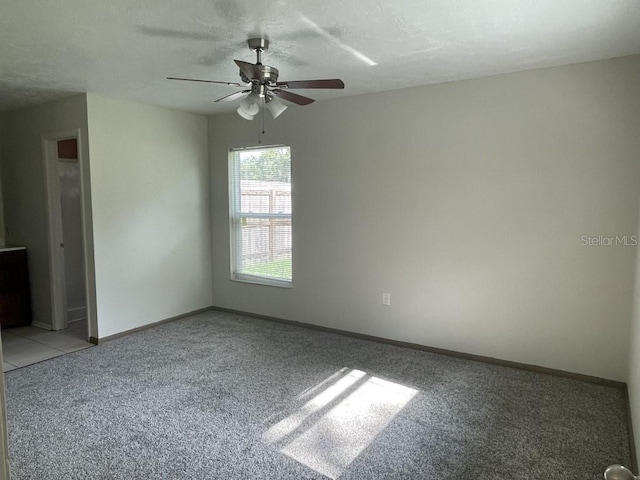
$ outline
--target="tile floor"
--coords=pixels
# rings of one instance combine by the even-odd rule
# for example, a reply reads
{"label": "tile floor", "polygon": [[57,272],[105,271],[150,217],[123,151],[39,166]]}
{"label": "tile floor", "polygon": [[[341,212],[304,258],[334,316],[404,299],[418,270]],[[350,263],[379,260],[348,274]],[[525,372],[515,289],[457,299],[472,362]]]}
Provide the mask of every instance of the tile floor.
{"label": "tile floor", "polygon": [[75,351],[93,346],[92,344],[86,341],[86,321],[69,322],[69,328],[58,331],[50,331],[32,326],[13,328],[2,329],[3,371],[5,372]]}

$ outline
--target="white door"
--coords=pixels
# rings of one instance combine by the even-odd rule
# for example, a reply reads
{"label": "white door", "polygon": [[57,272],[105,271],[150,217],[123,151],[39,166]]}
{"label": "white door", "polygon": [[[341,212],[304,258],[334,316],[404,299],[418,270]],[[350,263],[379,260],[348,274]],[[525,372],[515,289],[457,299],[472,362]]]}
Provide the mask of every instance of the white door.
{"label": "white door", "polygon": [[85,280],[85,270],[81,199],[81,190],[80,167],[77,158],[68,157],[60,157],[60,151],[57,166],[60,189],[60,194],[63,252],[65,276],[66,322],[87,322]]}
{"label": "white door", "polygon": [[[49,237],[50,251],[50,274],[52,314],[51,330],[59,330],[67,327],[69,316],[87,321],[86,302],[86,269],[84,261],[84,251],[81,197],[82,191],[81,172],[78,151],[78,131],[54,134],[43,137],[43,145],[47,191]],[[75,155],[64,153],[68,144],[75,144]]]}

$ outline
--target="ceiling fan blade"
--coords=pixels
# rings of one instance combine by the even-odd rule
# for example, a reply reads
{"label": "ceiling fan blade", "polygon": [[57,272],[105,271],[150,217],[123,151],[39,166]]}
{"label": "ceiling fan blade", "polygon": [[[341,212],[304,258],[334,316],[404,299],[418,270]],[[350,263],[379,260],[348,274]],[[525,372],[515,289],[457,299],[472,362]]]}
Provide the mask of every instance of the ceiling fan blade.
{"label": "ceiling fan blade", "polygon": [[297,81],[277,82],[276,84],[278,87],[291,89],[344,89],[345,86],[343,81],[339,79],[324,79],[322,80],[311,80]]}
{"label": "ceiling fan blade", "polygon": [[185,31],[166,28],[149,26],[145,25],[141,25],[136,28],[143,34],[154,37],[162,37],[185,40],[203,40],[211,42],[220,40],[220,37],[212,34]]}
{"label": "ceiling fan blade", "polygon": [[260,79],[261,72],[257,66],[253,64],[246,62],[238,60],[233,60],[236,64],[248,79],[252,80],[253,79]]}
{"label": "ceiling fan blade", "polygon": [[307,97],[289,92],[285,90],[277,89],[273,89],[272,92],[276,95],[278,95],[281,99],[286,100],[299,105],[307,105],[313,103],[315,100]]}
{"label": "ceiling fan blade", "polygon": [[241,87],[246,86],[236,82],[230,82],[216,81],[197,79],[186,78],[174,77],[167,77],[167,79],[172,80],[189,81],[196,82],[211,83],[218,84],[222,84],[230,86],[231,86]]}
{"label": "ceiling fan blade", "polygon": [[248,95],[251,91],[252,90],[246,90],[242,91],[239,91],[215,100],[215,102],[224,102],[233,101],[239,99]]}

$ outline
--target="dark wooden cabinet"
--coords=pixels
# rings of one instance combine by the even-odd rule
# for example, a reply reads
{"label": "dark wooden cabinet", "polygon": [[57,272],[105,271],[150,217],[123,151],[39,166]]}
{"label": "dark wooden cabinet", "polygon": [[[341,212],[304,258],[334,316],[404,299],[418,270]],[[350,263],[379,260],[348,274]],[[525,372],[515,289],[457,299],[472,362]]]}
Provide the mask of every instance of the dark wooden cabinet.
{"label": "dark wooden cabinet", "polygon": [[26,249],[0,249],[0,324],[2,328],[25,326],[31,324],[31,309],[30,296]]}

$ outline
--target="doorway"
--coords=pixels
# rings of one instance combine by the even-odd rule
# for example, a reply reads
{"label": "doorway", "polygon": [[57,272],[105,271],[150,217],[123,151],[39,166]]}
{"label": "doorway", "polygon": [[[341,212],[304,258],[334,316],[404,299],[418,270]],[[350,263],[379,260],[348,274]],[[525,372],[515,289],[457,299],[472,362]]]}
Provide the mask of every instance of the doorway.
{"label": "doorway", "polygon": [[51,330],[69,329],[69,333],[85,340],[89,338],[87,307],[87,286],[82,203],[82,176],[79,143],[79,135],[75,132],[71,134],[45,138],[45,158],[49,223],[51,292],[52,310]]}

